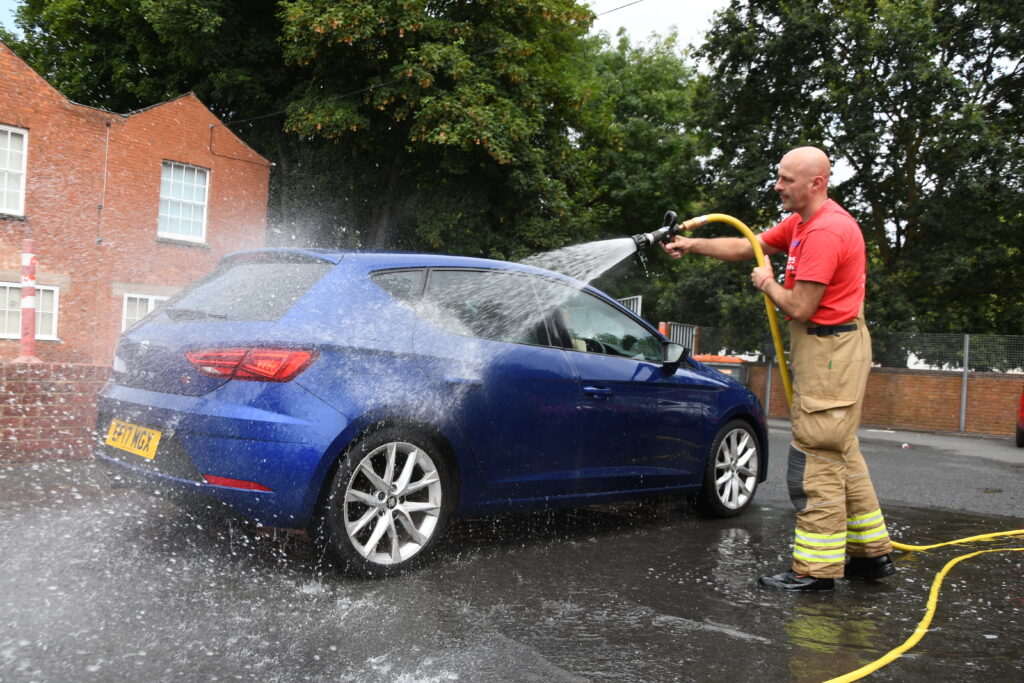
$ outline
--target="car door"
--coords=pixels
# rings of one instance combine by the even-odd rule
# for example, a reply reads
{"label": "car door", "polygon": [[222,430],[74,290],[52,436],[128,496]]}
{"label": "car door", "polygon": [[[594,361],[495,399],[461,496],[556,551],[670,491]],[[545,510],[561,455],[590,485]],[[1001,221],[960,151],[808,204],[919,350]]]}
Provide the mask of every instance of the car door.
{"label": "car door", "polygon": [[577,290],[551,281],[548,297],[558,303],[558,331],[577,375],[577,402],[581,423],[581,463],[577,475],[580,491],[604,491],[670,487],[700,482],[709,432],[705,416],[716,387],[686,368],[666,367],[661,363],[663,340],[652,330],[620,308],[586,290]]}
{"label": "car door", "polygon": [[[415,349],[426,371],[449,396],[453,420],[473,452],[482,482],[492,498],[532,498],[563,494],[574,486],[573,473],[579,470],[580,417],[577,408],[577,381],[565,350],[552,342],[552,330],[531,281],[536,278],[513,272],[438,268],[430,271],[414,338]],[[464,497],[478,494],[464,489]]]}

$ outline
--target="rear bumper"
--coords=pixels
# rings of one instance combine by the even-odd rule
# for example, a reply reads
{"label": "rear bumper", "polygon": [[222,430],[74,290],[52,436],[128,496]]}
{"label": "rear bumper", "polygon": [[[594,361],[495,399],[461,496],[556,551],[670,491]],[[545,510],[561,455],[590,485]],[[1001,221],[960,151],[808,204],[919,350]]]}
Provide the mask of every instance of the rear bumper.
{"label": "rear bumper", "polygon": [[[240,388],[244,396],[232,397],[230,386],[203,397],[171,395],[108,384],[101,395],[98,407],[96,456],[116,484],[158,491],[187,504],[206,500],[225,504],[249,520],[272,527],[305,528],[312,516],[320,488],[331,463],[325,455],[348,423],[345,418],[295,384]],[[160,441],[152,460],[103,443],[112,418],[160,431]],[[205,475],[254,484],[269,491],[210,484]],[[254,400],[264,409],[252,409],[254,390],[267,394]]]}

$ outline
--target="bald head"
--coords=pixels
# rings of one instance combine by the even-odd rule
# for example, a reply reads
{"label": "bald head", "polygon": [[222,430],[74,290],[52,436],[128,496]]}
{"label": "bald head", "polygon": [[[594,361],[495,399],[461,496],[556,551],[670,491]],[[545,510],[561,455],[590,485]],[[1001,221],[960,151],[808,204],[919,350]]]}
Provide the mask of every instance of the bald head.
{"label": "bald head", "polygon": [[820,148],[808,146],[793,149],[784,156],[779,164],[778,179],[774,189],[779,193],[784,210],[800,213],[804,221],[809,220],[827,199],[827,191],[830,172],[830,163],[828,157]]}
{"label": "bald head", "polygon": [[796,148],[787,153],[782,160],[783,165],[788,162],[796,169],[810,177],[821,175],[827,183],[830,173],[830,162],[825,152],[816,147],[807,146]]}

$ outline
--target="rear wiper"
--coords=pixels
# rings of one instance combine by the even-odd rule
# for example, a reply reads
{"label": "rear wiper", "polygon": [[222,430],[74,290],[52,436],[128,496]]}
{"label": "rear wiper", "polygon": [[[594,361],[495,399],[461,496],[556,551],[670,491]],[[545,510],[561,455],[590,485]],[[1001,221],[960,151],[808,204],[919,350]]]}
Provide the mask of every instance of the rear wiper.
{"label": "rear wiper", "polygon": [[172,321],[189,320],[197,320],[210,318],[221,319],[226,319],[229,317],[225,314],[214,313],[197,309],[181,308],[169,308],[163,310]]}

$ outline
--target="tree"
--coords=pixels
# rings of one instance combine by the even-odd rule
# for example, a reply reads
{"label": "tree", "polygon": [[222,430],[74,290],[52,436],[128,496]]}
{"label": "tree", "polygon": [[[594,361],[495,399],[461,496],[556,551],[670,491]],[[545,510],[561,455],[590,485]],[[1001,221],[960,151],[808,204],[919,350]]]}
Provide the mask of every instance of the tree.
{"label": "tree", "polygon": [[592,234],[594,215],[590,151],[577,144],[577,132],[585,127],[586,102],[595,86],[587,78],[585,35],[593,14],[570,0],[496,1],[467,3],[385,0],[344,4],[327,0],[297,0],[282,6],[284,52],[288,63],[307,73],[288,109],[287,129],[305,138],[335,140],[353,202],[344,223],[365,227],[363,243],[372,247],[419,246],[500,257],[557,246]]}
{"label": "tree", "polygon": [[[601,110],[590,118],[602,124],[589,127],[583,138],[595,151],[597,201],[607,209],[599,236],[613,239],[660,228],[665,211],[675,210],[683,220],[691,214],[700,191],[697,183],[699,171],[697,141],[685,126],[691,112],[695,74],[685,53],[679,50],[675,33],[642,45],[634,45],[621,33],[613,47],[604,38],[596,39],[594,63],[596,78],[602,88],[600,98],[592,98],[591,105]],[[631,258],[595,282],[600,288],[619,296],[643,295],[645,317],[650,320],[692,320],[693,311],[680,309],[676,304],[680,285],[674,263],[656,246],[645,250],[646,268]]]}
{"label": "tree", "polygon": [[[780,218],[772,187],[774,167],[787,148],[812,143],[828,150],[837,169],[847,175],[831,192],[860,222],[867,240],[870,266],[867,313],[874,330],[1024,334],[1024,165],[1021,158],[1023,125],[1018,101],[1023,73],[1024,5],[990,0],[846,0],[832,3],[735,0],[718,16],[699,54],[708,67],[699,84],[694,124],[704,140],[707,203],[761,228]],[[708,286],[693,292],[696,301],[711,296]]]}
{"label": "tree", "polygon": [[261,0],[25,0],[17,10],[17,23],[24,35],[14,43],[20,55],[69,99],[114,111],[126,112],[193,91],[225,120],[258,115],[279,108],[296,75],[285,68],[277,39],[281,31],[275,3]]}

